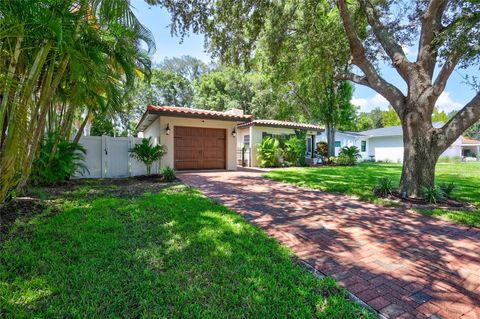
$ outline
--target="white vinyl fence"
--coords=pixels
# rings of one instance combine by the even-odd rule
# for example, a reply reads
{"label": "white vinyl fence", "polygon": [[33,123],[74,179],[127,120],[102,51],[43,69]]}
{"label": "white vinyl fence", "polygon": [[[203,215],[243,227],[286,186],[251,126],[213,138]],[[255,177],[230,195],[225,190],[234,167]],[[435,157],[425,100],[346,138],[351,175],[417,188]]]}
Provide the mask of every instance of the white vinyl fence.
{"label": "white vinyl fence", "polygon": [[[90,136],[82,136],[79,142],[87,151],[84,164],[89,169],[82,174],[78,171],[75,175],[76,178],[109,178],[126,177],[146,174],[146,166],[141,162],[136,160],[130,156],[129,150],[141,142],[142,138],[128,137],[91,136]],[[151,173],[158,173],[158,163],[153,164]],[[152,138],[152,143],[157,143]]]}

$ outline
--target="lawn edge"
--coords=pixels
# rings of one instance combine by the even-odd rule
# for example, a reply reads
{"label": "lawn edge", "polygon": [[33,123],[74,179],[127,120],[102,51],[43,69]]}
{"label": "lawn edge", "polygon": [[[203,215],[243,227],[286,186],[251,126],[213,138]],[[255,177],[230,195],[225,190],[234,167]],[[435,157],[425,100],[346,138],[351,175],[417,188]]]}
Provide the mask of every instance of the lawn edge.
{"label": "lawn edge", "polygon": [[[274,240],[277,244],[286,249],[291,253],[290,257],[293,262],[297,264],[299,263],[306,272],[312,275],[316,278],[320,280],[328,277],[332,278],[332,277],[325,274],[310,264],[306,261],[297,256],[290,248],[286,246],[277,239],[269,234],[261,227],[257,225],[247,218],[233,209],[227,206],[220,200],[212,198],[203,193],[199,188],[183,183],[189,188],[193,189],[216,205],[220,205],[229,211],[234,213],[242,218],[246,222],[260,231],[266,236]],[[334,278],[333,278],[337,284],[343,289],[344,289],[347,295],[347,299],[355,303],[359,306],[363,308],[371,314],[378,318],[385,319],[389,319],[362,300],[343,286]]]}
{"label": "lawn edge", "polygon": [[[422,212],[422,208],[409,207],[399,204],[395,201],[391,200],[384,200],[380,197],[378,202],[360,197],[354,194],[330,191],[327,191],[320,188],[308,187],[307,185],[299,183],[293,183],[280,179],[269,177],[268,174],[270,172],[266,172],[260,175],[265,178],[270,180],[295,186],[295,187],[306,190],[322,192],[328,194],[344,196],[351,199],[367,203],[381,206],[385,208],[394,209],[401,209],[410,211],[415,213],[421,216],[437,219],[449,222],[457,226],[472,228],[476,228],[480,229],[480,225],[474,225],[467,223],[462,222],[446,217],[442,215],[431,215]],[[452,211],[459,211],[452,208],[449,210],[441,208],[437,208],[445,212]]]}
{"label": "lawn edge", "polygon": [[[388,318],[376,310],[347,289],[348,288],[346,288],[339,284],[346,292],[349,299],[379,318],[384,319],[388,319]],[[326,275],[307,262],[302,259],[298,258],[297,258],[300,263],[304,266],[306,270],[314,276],[319,279],[325,278],[330,276]],[[337,279],[335,281],[338,283]]]}

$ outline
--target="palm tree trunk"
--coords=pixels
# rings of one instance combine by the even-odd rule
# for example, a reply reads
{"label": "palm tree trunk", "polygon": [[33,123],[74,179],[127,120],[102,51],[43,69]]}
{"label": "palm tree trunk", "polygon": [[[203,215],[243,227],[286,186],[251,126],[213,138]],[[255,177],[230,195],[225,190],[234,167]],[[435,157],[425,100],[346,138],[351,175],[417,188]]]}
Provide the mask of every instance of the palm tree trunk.
{"label": "palm tree trunk", "polygon": [[28,136],[27,126],[28,114],[28,107],[36,83],[42,70],[51,47],[51,43],[45,42],[38,51],[31,68],[23,83],[23,90],[14,103],[8,118],[8,123],[7,136],[5,141],[4,150],[0,159],[0,171],[2,172],[0,180],[0,202],[4,201],[7,194],[10,190],[18,185],[20,178],[16,177],[19,171],[22,172],[25,166],[25,162],[30,144],[24,141],[25,136]]}
{"label": "palm tree trunk", "polygon": [[86,109],[88,110],[86,115],[78,131],[77,132],[73,141],[73,143],[78,143],[83,133],[83,131],[85,128],[91,113],[90,109]]}
{"label": "palm tree trunk", "polygon": [[16,43],[14,53],[9,66],[6,80],[5,81],[5,86],[3,91],[2,100],[0,107],[0,134],[4,132],[3,125],[4,127],[6,115],[8,102],[10,101],[10,90],[12,86],[16,70],[19,55],[21,51],[21,45],[24,37],[18,37]]}

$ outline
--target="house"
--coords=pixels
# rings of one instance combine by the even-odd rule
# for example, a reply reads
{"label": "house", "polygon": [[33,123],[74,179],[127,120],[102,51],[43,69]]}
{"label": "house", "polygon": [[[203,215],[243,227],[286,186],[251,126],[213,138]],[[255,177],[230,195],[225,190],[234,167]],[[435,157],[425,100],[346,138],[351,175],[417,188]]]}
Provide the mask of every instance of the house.
{"label": "house", "polygon": [[[335,131],[335,156],[339,155],[341,149],[344,147],[356,146],[360,151],[362,159],[368,159],[368,139],[362,134],[358,132],[340,131]],[[317,143],[323,142],[327,142],[327,137],[325,131],[318,134],[316,139]]]}
{"label": "house", "polygon": [[236,109],[225,112],[220,112],[180,107],[149,105],[136,127],[140,137],[151,137],[156,143],[160,143],[166,146],[167,152],[161,161],[160,166],[164,167],[168,166],[180,170],[213,169],[222,169],[235,170],[237,166],[237,124],[252,121],[252,115],[244,115],[242,111]]}
{"label": "house", "polygon": [[[358,132],[338,132],[335,134],[336,154],[337,156],[341,147],[355,145],[361,150],[362,160],[366,160],[371,159],[377,161],[383,161],[402,162],[404,149],[403,144],[403,131],[401,126],[393,126],[389,127],[381,128]],[[472,157],[476,157],[480,152],[480,141],[469,139],[465,137],[460,137],[440,156],[449,158]],[[317,137],[318,142],[327,140],[325,134],[321,133]],[[436,122],[432,125],[438,129],[443,126],[444,122]]]}
{"label": "house", "polygon": [[307,155],[306,153],[307,163],[312,161],[316,146],[316,138],[319,133],[323,132],[323,128],[315,125],[301,123],[271,120],[254,120],[237,125],[238,138],[237,141],[237,147],[239,151],[238,162],[239,165],[251,166],[255,167],[258,166],[257,157],[257,147],[267,135],[281,140],[296,134],[299,131],[306,132]]}

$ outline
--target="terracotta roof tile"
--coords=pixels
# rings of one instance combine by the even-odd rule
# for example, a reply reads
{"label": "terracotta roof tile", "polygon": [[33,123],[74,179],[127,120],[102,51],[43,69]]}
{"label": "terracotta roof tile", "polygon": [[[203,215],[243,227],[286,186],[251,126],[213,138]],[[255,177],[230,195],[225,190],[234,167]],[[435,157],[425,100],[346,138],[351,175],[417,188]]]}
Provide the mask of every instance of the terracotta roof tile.
{"label": "terracotta roof tile", "polygon": [[462,144],[469,144],[476,145],[480,144],[480,140],[473,139],[466,137],[462,137]]}
{"label": "terracotta roof tile", "polygon": [[213,111],[209,110],[197,109],[182,107],[166,106],[162,106],[148,105],[147,110],[153,113],[176,113],[180,115],[202,115],[214,117],[225,118],[238,119],[239,121],[246,120],[250,120],[254,117],[251,115],[242,115],[226,112]]}
{"label": "terracotta roof tile", "polygon": [[320,131],[324,131],[324,128],[316,125],[304,123],[290,122],[286,121],[270,120],[253,120],[253,121],[246,123],[239,124],[238,127],[246,127],[252,125],[264,126],[279,127],[289,128],[308,129]]}

